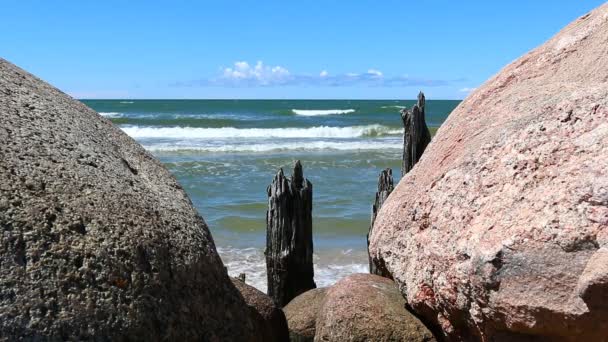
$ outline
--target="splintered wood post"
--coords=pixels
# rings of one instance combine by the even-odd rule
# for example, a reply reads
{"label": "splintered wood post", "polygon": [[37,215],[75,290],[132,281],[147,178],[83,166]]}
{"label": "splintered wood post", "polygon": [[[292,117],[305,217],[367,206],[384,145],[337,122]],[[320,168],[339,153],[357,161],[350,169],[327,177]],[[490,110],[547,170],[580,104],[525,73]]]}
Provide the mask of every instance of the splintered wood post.
{"label": "splintered wood post", "polygon": [[402,176],[409,172],[419,160],[427,146],[431,140],[430,132],[425,121],[425,97],[421,91],[418,96],[418,100],[411,110],[404,109],[400,112],[404,127],[404,142],[403,147]]}
{"label": "splintered wood post", "polygon": [[301,162],[296,161],[291,179],[286,178],[281,168],[267,190],[268,198],[266,256],[268,287],[268,294],[280,308],[284,306],[292,299],[303,292],[315,288],[313,265],[312,216],[312,184],[303,175]]}
{"label": "splintered wood post", "polygon": [[369,252],[369,239],[372,233],[377,214],[383,204],[393,190],[394,188],[394,183],[392,175],[392,169],[388,168],[380,172],[378,183],[378,191],[376,192],[375,201],[372,207],[371,223],[367,237],[368,256],[370,273],[386,277],[390,277],[384,267],[378,267],[374,262]]}

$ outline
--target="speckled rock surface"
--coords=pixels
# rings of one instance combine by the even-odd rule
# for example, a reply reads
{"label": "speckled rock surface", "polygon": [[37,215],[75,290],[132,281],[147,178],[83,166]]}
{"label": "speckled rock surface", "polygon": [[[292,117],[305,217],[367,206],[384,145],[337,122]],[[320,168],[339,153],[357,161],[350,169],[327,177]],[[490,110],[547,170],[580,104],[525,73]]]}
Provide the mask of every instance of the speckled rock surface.
{"label": "speckled rock surface", "polygon": [[0,231],[2,235],[0,249],[0,339],[15,340],[209,340],[213,341],[256,340],[257,328],[243,299],[231,282],[216,251],[213,240],[203,219],[199,216],[181,187],[163,166],[134,141],[92,110],[49,85],[0,58]]}
{"label": "speckled rock surface", "polygon": [[371,239],[371,254],[377,260],[384,263],[414,310],[429,324],[443,331],[448,341],[492,341],[531,338],[565,341],[606,341],[608,334],[608,311],[605,299],[608,292],[608,273],[606,252],[608,239],[608,3],[573,22],[545,44],[510,64],[461,103],[439,130],[418,164],[398,185],[381,209]]}
{"label": "speckled rock surface", "polygon": [[305,292],[290,301],[283,309],[287,319],[289,330],[290,340],[293,342],[308,342],[314,340],[315,332],[316,320],[328,288],[316,288]]}
{"label": "speckled rock surface", "polygon": [[406,302],[393,281],[386,278],[370,274],[354,274],[342,279],[328,289],[317,317],[315,341],[330,341],[334,342],[359,341],[408,341],[413,342],[436,341],[430,331],[414,316],[405,309]]}
{"label": "speckled rock surface", "polygon": [[258,326],[262,328],[255,334],[261,337],[261,340],[266,342],[281,341],[289,341],[289,332],[285,315],[281,309],[275,305],[272,299],[264,293],[236,278],[231,278],[232,282],[239,291],[247,304],[254,311],[254,316],[259,322]]}

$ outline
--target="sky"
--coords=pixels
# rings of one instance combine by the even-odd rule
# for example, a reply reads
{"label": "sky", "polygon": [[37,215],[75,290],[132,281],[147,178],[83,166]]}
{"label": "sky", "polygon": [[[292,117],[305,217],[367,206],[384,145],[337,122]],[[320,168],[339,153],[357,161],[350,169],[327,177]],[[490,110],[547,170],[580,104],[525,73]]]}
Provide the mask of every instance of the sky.
{"label": "sky", "polygon": [[45,80],[76,98],[241,99],[413,99],[421,89],[429,99],[461,99],[510,62],[547,40],[570,22],[603,3],[599,0],[421,1],[283,1],[52,1],[0,0],[0,56]]}

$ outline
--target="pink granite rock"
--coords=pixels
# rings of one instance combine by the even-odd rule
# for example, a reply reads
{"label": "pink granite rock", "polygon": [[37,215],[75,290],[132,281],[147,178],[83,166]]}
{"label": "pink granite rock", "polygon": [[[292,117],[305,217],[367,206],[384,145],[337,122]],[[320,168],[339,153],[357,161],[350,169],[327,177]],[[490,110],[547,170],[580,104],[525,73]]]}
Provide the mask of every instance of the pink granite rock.
{"label": "pink granite rock", "polygon": [[371,239],[370,251],[375,262],[384,263],[412,307],[426,322],[442,331],[448,341],[494,341],[533,338],[567,341],[603,341],[608,339],[608,92],[608,3],[570,24],[546,43],[509,65],[463,101],[439,130],[418,164],[399,184],[380,210]]}

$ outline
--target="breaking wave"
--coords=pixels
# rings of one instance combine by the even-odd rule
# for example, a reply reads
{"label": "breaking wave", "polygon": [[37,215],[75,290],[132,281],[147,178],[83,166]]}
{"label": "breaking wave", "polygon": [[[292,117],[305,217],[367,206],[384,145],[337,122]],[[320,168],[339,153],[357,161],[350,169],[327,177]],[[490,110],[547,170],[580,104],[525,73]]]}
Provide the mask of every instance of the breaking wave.
{"label": "breaking wave", "polygon": [[401,145],[400,141],[372,141],[368,142],[352,141],[345,142],[331,141],[313,141],[315,142],[273,143],[254,143],[232,144],[225,144],[215,145],[186,143],[164,144],[144,144],[144,148],[152,152],[177,152],[182,151],[222,153],[223,152],[261,152],[302,151],[318,151],[323,150],[346,151],[362,151],[377,150],[400,149]]}
{"label": "breaking wave", "polygon": [[292,112],[297,115],[308,116],[317,116],[332,115],[336,115],[353,113],[357,110],[353,109],[339,109],[317,110],[308,110],[296,109],[292,109]]}
{"label": "breaking wave", "polygon": [[99,112],[100,115],[105,117],[108,118],[119,118],[123,116],[123,113],[115,112]]}
{"label": "breaking wave", "polygon": [[216,139],[237,138],[343,138],[376,137],[401,134],[401,130],[381,125],[369,125],[365,126],[337,127],[322,126],[303,128],[236,128],[232,127],[214,128],[184,127],[149,127],[131,126],[121,127],[123,131],[134,138],[153,138],[176,139],[199,139],[212,138]]}

